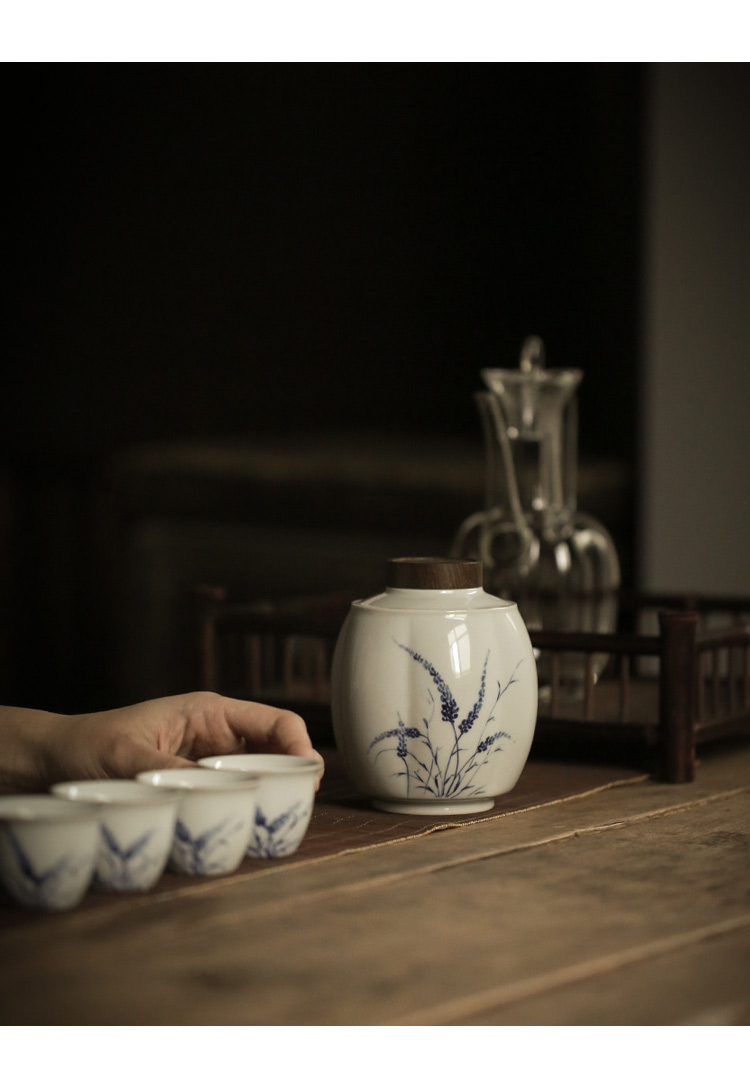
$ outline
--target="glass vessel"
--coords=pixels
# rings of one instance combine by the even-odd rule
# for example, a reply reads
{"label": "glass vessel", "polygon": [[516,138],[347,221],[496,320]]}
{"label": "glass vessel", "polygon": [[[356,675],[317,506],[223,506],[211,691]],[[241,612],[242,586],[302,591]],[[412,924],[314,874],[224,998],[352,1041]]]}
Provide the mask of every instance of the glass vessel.
{"label": "glass vessel", "polygon": [[[493,594],[516,601],[528,629],[611,632],[616,627],[620,566],[613,540],[601,522],[577,510],[577,389],[583,374],[580,369],[546,369],[543,343],[537,336],[524,340],[518,369],[482,369],[481,376],[488,390],[475,393],[482,424],[486,462],[486,507],[466,519],[457,530],[451,555],[482,560],[486,587]],[[562,699],[577,699],[584,693],[586,656],[563,652],[559,657],[559,694]],[[551,657],[544,653],[537,658],[541,698],[550,693]],[[606,663],[606,655],[594,656],[594,679],[598,678]]]}

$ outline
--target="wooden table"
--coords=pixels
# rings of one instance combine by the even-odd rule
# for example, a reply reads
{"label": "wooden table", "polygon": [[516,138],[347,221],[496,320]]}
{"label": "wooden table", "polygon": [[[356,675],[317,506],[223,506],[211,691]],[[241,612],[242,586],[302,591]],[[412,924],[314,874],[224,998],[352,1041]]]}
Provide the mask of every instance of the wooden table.
{"label": "wooden table", "polygon": [[750,747],[747,742],[707,748],[691,785],[659,783],[631,768],[531,759],[515,792],[497,801],[493,812],[470,820],[425,820],[376,812],[351,792],[332,755],[308,836],[296,856],[273,862],[247,861],[230,878],[192,880],[167,873],[147,896],[87,896],[80,908],[63,915],[31,914],[7,907],[0,910],[0,1006],[4,1025],[597,1025],[748,1024],[750,1020]]}

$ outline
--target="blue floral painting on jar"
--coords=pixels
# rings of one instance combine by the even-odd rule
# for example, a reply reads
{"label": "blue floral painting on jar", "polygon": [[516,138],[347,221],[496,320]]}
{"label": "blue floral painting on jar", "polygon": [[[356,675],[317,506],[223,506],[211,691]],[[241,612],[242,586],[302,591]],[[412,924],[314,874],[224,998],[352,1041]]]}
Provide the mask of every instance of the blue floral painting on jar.
{"label": "blue floral painting on jar", "polygon": [[475,700],[468,712],[461,719],[458,703],[447,682],[431,662],[409,646],[396,642],[430,677],[437,694],[429,686],[427,694],[428,709],[418,724],[406,725],[399,713],[397,726],[382,732],[370,743],[369,752],[379,745],[376,757],[386,754],[395,756],[399,764],[393,776],[405,778],[406,797],[422,798],[426,795],[439,799],[463,799],[482,795],[486,791],[483,780],[484,768],[494,754],[502,751],[505,742],[514,738],[498,726],[495,714],[498,703],[512,685],[518,682],[519,660],[505,685],[497,680],[497,690],[488,708],[487,675],[490,651],[486,655]]}

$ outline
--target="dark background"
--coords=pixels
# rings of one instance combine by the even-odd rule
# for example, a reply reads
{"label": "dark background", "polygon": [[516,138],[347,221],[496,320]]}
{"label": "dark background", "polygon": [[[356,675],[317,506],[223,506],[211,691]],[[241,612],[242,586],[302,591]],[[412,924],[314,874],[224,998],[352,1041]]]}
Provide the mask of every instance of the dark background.
{"label": "dark background", "polygon": [[[648,69],[640,65],[372,64],[38,65],[6,66],[6,148],[9,332],[0,449],[4,477],[4,696],[33,705],[68,708],[82,700],[80,673],[73,679],[52,656],[61,637],[74,642],[85,619],[72,583],[82,572],[91,488],[108,456],[134,443],[202,437],[256,437],[283,432],[386,433],[409,440],[430,436],[474,439],[477,426],[472,399],[482,365],[514,365],[524,336],[543,336],[550,365],[582,367],[580,448],[583,459],[634,462],[639,354],[639,262]],[[54,598],[68,613],[52,636],[44,616]]]}

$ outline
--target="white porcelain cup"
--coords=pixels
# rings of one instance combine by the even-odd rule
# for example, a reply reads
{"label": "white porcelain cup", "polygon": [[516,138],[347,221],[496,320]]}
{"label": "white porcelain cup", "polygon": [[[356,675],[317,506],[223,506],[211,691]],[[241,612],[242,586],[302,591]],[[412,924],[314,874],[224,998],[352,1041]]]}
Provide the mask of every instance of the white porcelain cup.
{"label": "white porcelain cup", "polygon": [[255,820],[258,779],[247,772],[233,771],[220,774],[208,772],[204,768],[194,767],[143,772],[137,775],[138,782],[176,793],[180,796],[169,863],[173,870],[190,875],[215,876],[231,873],[238,867],[244,856]]}
{"label": "white porcelain cup", "polygon": [[146,891],[154,885],[164,870],[171,850],[180,793],[145,786],[136,780],[111,779],[60,783],[52,787],[52,794],[72,801],[93,806],[99,816],[100,841],[93,883],[95,888],[105,891]]}
{"label": "white porcelain cup", "polygon": [[208,757],[199,760],[199,766],[218,771],[247,771],[259,777],[260,785],[254,824],[248,844],[247,855],[258,858],[286,857],[296,851],[307,832],[314,805],[316,781],[321,768],[320,762],[313,759],[283,754],[256,754],[248,753]]}
{"label": "white porcelain cup", "polygon": [[90,806],[76,805],[49,794],[0,796],[0,876],[3,885],[11,898],[24,907],[45,910],[64,910],[72,908],[80,902],[92,880],[99,843],[99,827],[97,813]]}

